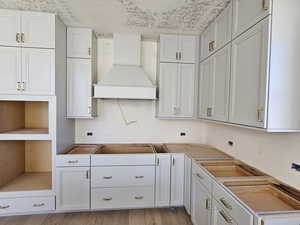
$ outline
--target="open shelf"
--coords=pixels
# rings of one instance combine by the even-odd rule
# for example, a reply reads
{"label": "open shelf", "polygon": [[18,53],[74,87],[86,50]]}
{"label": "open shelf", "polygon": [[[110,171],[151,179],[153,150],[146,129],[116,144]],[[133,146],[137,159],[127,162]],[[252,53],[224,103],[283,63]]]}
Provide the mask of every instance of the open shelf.
{"label": "open shelf", "polygon": [[0,140],[50,140],[49,133],[49,103],[46,101],[42,102],[36,101],[0,101]]}
{"label": "open shelf", "polygon": [[52,190],[52,150],[51,141],[15,141],[0,141],[0,192],[34,191],[41,190]]}

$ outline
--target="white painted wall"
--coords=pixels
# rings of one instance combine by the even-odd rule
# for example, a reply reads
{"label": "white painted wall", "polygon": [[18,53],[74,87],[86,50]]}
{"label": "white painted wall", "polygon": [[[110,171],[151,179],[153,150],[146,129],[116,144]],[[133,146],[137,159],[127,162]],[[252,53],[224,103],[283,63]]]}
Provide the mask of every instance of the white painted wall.
{"label": "white painted wall", "polygon": [[[76,143],[135,143],[150,142],[154,143],[169,142],[187,142],[204,143],[204,128],[203,123],[198,121],[174,120],[160,120],[155,118],[155,101],[120,100],[118,104],[118,100],[98,100],[98,107],[99,117],[93,120],[76,120]],[[153,41],[143,41],[142,46],[142,63],[143,67],[153,82],[156,82],[157,64],[157,43]],[[98,39],[98,81],[110,70],[112,65],[113,43],[111,39]],[[93,132],[93,137],[86,137],[87,130]],[[186,132],[187,137],[181,137],[179,132]],[[124,119],[128,122],[133,121],[137,121],[127,125]],[[123,110],[125,119],[122,118],[121,110]],[[122,109],[120,110],[119,103]]]}
{"label": "white painted wall", "polygon": [[[287,184],[299,189],[300,189],[300,173],[290,169],[292,162],[300,163],[300,134],[294,133],[287,133],[275,134],[229,126],[206,123],[206,139],[207,143],[220,149],[252,166],[253,166]],[[230,147],[227,142],[230,140],[234,142],[234,146]]]}

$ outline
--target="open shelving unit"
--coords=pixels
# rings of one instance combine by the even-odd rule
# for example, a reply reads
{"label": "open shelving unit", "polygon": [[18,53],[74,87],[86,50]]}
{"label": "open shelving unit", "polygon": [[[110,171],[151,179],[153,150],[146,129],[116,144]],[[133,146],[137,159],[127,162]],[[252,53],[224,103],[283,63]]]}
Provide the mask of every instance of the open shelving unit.
{"label": "open shelving unit", "polygon": [[0,140],[50,140],[49,127],[49,101],[0,101]]}
{"label": "open shelving unit", "polygon": [[31,191],[52,190],[52,141],[28,141],[10,140],[8,141],[0,141],[0,193],[7,192]]}

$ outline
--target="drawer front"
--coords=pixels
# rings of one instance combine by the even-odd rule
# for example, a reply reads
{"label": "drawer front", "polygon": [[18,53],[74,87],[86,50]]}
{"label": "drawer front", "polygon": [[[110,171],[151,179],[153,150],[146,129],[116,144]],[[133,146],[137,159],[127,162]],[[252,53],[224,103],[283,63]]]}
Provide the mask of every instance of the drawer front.
{"label": "drawer front", "polygon": [[92,155],[91,158],[91,165],[94,166],[121,166],[130,165],[134,166],[139,165],[155,165],[155,154],[125,154],[107,155],[103,155],[99,154],[101,155]]}
{"label": "drawer front", "polygon": [[91,183],[92,187],[118,187],[139,186],[153,186],[154,184],[155,170],[155,166],[117,166],[115,167],[93,167],[91,170]]}
{"label": "drawer front", "polygon": [[80,167],[84,166],[85,167],[89,167],[90,165],[90,155],[59,155],[57,156],[56,157],[56,167]]}
{"label": "drawer front", "polygon": [[235,221],[243,221],[243,225],[252,225],[253,223],[253,215],[246,209],[230,194],[222,187],[219,185],[215,183],[213,189],[213,195],[217,202],[232,216]]}
{"label": "drawer front", "polygon": [[135,208],[146,207],[150,208],[154,207],[154,187],[135,187],[131,188],[96,188],[92,189],[91,194],[91,209],[114,209],[131,208]]}
{"label": "drawer front", "polygon": [[213,181],[211,177],[198,165],[197,164],[193,164],[192,172],[193,176],[193,179],[199,179],[199,180],[203,185],[209,192],[210,194],[212,191],[212,185]]}
{"label": "drawer front", "polygon": [[30,198],[24,198],[4,199],[0,199],[0,215],[4,214],[15,213],[37,212],[42,211],[51,211],[55,209],[54,205],[54,197],[32,197]]}

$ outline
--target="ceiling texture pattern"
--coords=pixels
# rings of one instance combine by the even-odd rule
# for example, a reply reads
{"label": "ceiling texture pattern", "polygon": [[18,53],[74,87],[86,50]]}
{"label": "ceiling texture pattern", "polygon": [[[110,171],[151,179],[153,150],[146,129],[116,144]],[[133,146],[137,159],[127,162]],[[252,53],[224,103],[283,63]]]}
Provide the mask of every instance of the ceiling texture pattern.
{"label": "ceiling texture pattern", "polygon": [[145,35],[154,36],[160,33],[179,33],[198,34],[202,32],[205,28],[219,13],[228,3],[229,0],[0,0],[0,8],[16,9],[57,13],[68,26],[91,27],[100,35],[106,35],[115,32],[121,32],[136,31],[141,32]]}

